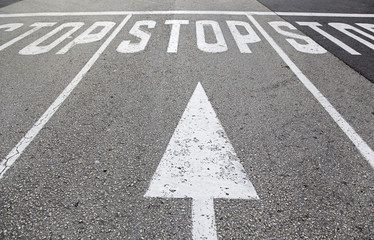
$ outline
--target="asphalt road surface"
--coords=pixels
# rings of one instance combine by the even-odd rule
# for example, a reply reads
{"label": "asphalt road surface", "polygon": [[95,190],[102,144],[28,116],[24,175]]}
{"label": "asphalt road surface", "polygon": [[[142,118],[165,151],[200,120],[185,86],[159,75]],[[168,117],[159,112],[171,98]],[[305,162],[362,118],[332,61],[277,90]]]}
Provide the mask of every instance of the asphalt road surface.
{"label": "asphalt road surface", "polygon": [[[329,3],[324,7],[309,4],[299,8],[257,1],[150,1],[67,1],[25,0],[0,8],[0,156],[0,239],[335,239],[374,239],[374,88],[372,70],[374,35],[372,29],[374,18],[370,2],[357,8],[357,12],[335,9]],[[309,24],[316,21],[323,25],[323,29],[362,55],[355,55],[335,43],[317,36]],[[344,33],[345,25],[329,26],[331,22],[348,24],[362,30],[368,45]],[[337,13],[332,19],[320,13]],[[319,17],[304,14],[318,11]],[[347,13],[356,14],[347,18]]]}

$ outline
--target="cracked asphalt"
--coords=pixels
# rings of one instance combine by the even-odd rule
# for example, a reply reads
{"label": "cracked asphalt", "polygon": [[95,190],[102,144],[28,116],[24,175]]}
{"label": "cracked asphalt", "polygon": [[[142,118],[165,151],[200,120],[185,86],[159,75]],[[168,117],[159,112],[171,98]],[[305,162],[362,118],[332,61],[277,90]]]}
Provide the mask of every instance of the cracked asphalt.
{"label": "cracked asphalt", "polygon": [[[374,239],[374,170],[346,135],[245,15],[215,14],[190,14],[134,14],[83,77],[77,86],[0,180],[0,239],[192,239],[191,198],[168,199],[144,197],[153,176],[197,84],[201,83],[233,147],[258,195],[260,200],[214,199],[216,230],[219,239]],[[24,33],[31,24],[38,22],[57,22],[53,28],[43,28],[0,52],[0,151],[2,160],[6,157],[92,57],[126,15],[96,15],[0,17],[0,24],[24,23],[20,29],[12,31],[0,30],[0,45]],[[370,147],[374,148],[374,84],[329,52],[322,54],[301,53],[291,46],[284,36],[276,32],[268,23],[272,21],[285,21],[277,15],[259,15],[254,17],[264,29]],[[270,12],[268,8],[256,1],[165,1],[161,2],[145,1],[67,1],[23,0],[0,8],[0,15],[17,13],[54,12],[190,10],[195,11],[253,11]],[[68,22],[84,22],[84,26],[50,51],[36,55],[21,55],[19,51],[60,25]],[[218,22],[227,45],[227,51],[216,53],[203,52],[197,47],[196,21],[208,20]],[[55,53],[97,21],[112,21],[117,25],[101,40],[87,44],[79,44],[64,54]],[[147,29],[151,36],[144,50],[136,53],[119,53],[116,48],[125,40],[137,40],[129,32],[137,21],[156,21],[154,29]],[[241,53],[226,21],[248,22],[262,41],[248,44],[253,53]],[[182,25],[177,53],[167,53],[171,27],[163,23],[169,19],[189,20],[189,24]],[[207,42],[215,42],[213,31],[206,31]],[[55,41],[56,36],[45,44]]]}

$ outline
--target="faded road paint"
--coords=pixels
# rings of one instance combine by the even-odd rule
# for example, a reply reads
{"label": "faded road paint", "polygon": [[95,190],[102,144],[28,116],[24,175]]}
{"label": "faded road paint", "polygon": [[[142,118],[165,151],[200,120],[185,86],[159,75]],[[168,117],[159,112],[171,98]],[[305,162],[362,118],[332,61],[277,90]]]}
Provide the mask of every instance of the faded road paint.
{"label": "faded road paint", "polygon": [[190,100],[174,133],[155,173],[145,197],[178,198],[193,198],[192,208],[193,234],[194,239],[217,239],[215,226],[213,198],[234,199],[259,199],[255,189],[246,175],[245,171],[230,142],[206,95],[202,86],[199,82]]}

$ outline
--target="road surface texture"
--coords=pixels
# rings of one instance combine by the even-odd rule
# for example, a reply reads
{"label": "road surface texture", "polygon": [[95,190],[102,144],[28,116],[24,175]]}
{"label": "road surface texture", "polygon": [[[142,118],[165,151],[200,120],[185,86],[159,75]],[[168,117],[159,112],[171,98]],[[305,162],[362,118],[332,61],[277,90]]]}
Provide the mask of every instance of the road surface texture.
{"label": "road surface texture", "polygon": [[[248,0],[186,1],[70,1],[25,0],[12,2],[2,1],[0,11],[0,239],[304,239],[374,239],[374,78],[372,66],[374,57],[374,9],[371,1],[329,1],[325,4],[316,1],[303,4],[299,1]],[[331,38],[324,36],[311,27],[317,21]],[[344,4],[355,5],[352,9]]]}

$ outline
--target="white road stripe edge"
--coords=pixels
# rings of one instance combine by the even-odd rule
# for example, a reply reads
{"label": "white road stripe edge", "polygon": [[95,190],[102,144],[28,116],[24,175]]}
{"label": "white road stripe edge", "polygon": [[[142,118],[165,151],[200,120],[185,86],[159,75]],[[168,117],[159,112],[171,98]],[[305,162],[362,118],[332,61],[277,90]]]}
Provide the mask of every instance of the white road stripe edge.
{"label": "white road stripe edge", "polygon": [[127,15],[160,15],[175,14],[186,15],[190,14],[197,15],[195,14],[208,15],[268,15],[291,16],[303,16],[326,17],[341,17],[364,18],[374,18],[374,14],[343,13],[324,13],[302,12],[283,12],[261,11],[247,11],[249,12],[241,11],[103,11],[101,12],[53,12],[31,13],[20,13],[4,14],[0,14],[0,18],[23,17],[43,17],[50,16],[48,17],[71,16],[94,16]]}

